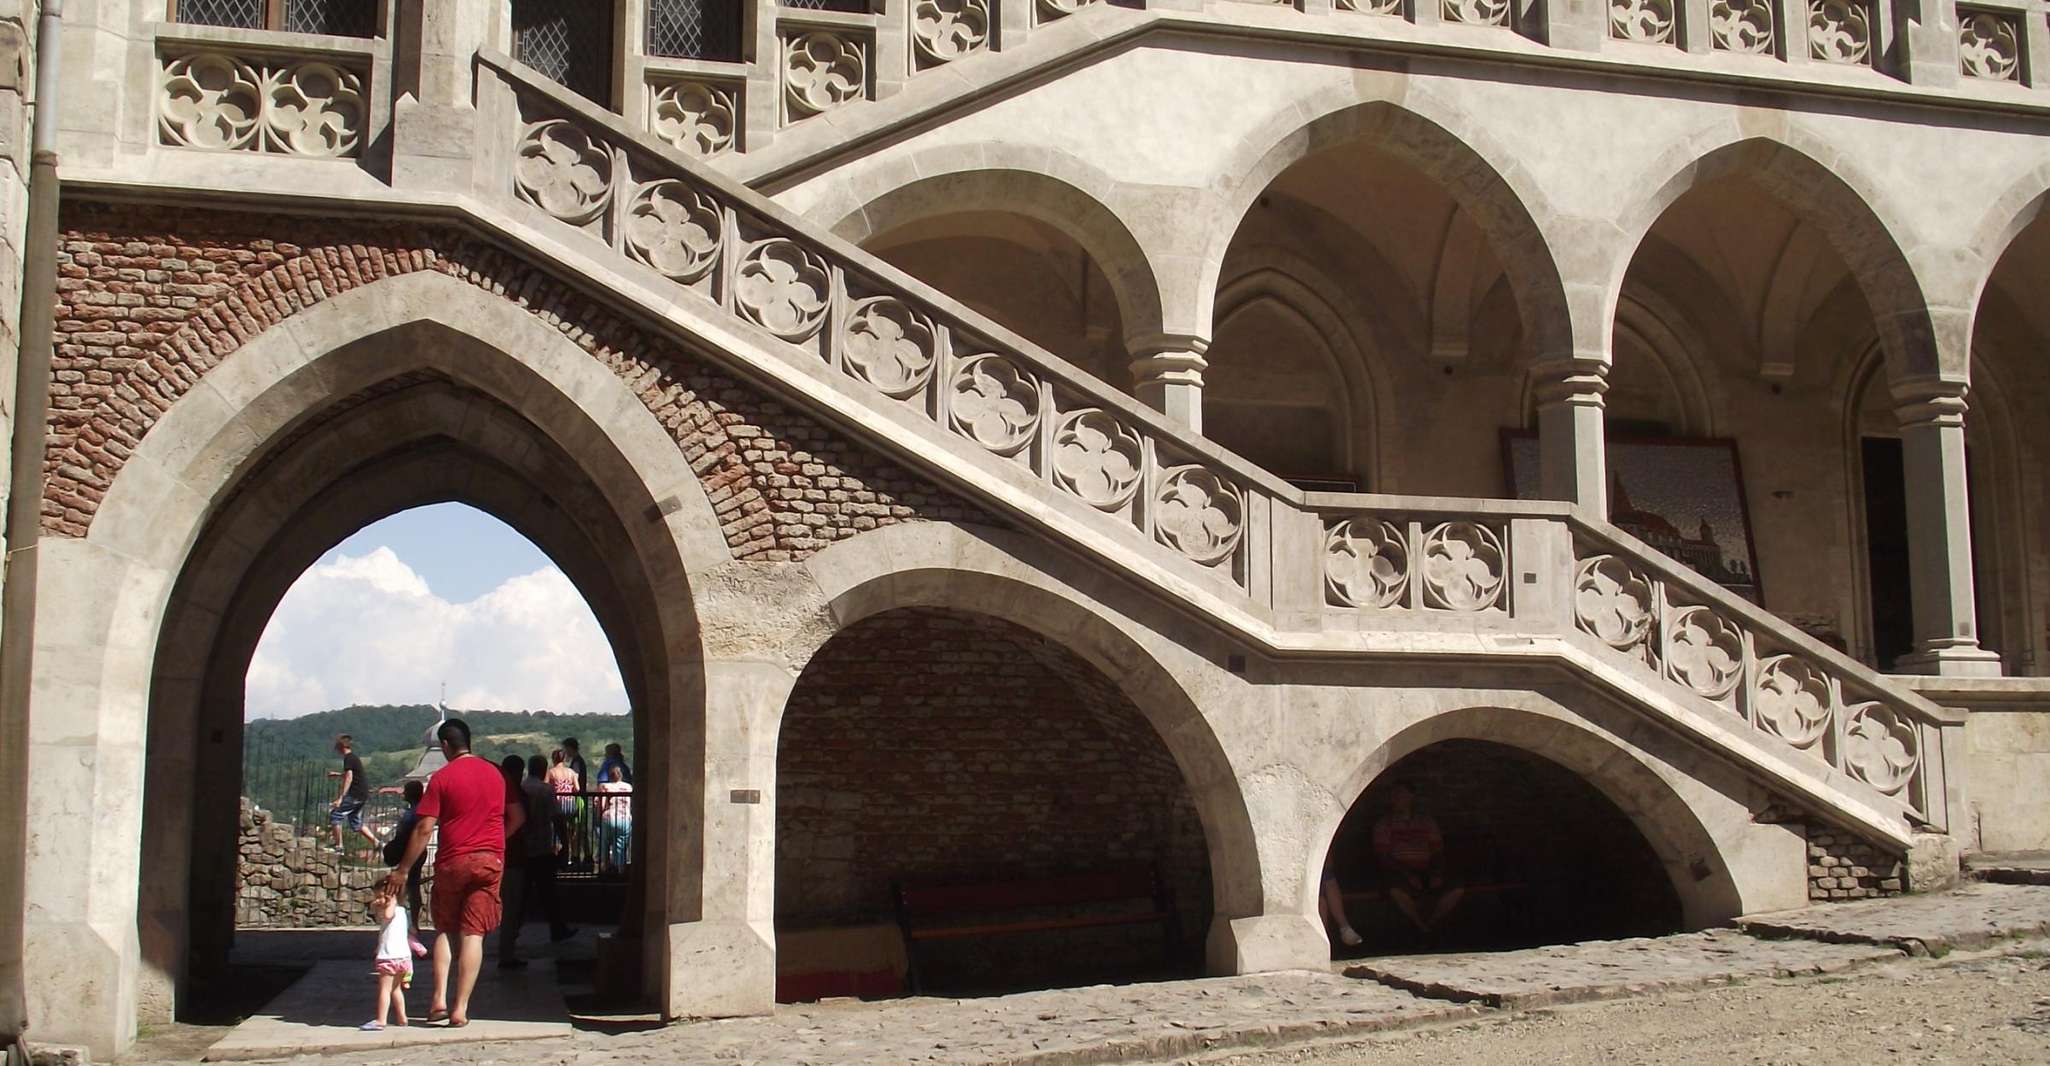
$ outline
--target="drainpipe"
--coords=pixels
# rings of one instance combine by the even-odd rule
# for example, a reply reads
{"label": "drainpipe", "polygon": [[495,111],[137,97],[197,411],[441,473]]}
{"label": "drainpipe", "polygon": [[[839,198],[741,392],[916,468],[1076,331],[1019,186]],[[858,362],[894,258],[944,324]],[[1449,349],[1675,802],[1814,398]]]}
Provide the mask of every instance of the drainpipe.
{"label": "drainpipe", "polygon": [[53,339],[59,193],[56,142],[62,0],[42,0],[36,27],[32,151],[28,192],[19,353],[14,399],[10,491],[5,523],[5,564],[0,586],[0,761],[0,855],[12,860],[13,869],[0,876],[0,1040],[9,1062],[26,1062],[25,931],[25,879],[28,719],[40,518]]}

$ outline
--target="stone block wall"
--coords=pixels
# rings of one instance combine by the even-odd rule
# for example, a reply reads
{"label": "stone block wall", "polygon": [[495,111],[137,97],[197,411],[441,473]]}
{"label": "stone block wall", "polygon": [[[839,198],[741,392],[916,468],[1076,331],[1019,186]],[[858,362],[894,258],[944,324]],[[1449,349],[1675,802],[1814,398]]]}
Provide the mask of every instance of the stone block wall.
{"label": "stone block wall", "polygon": [[240,801],[240,826],[236,913],[236,926],[244,928],[308,928],[371,925],[367,907],[375,885],[388,872],[382,867],[345,866],[325,838],[301,835],[293,826],[276,820],[245,797]]}

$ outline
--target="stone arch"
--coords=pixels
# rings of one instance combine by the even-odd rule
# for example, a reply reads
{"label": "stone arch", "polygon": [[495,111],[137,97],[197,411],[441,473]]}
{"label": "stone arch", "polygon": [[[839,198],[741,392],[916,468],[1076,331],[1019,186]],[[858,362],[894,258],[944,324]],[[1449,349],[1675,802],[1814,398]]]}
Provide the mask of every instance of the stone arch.
{"label": "stone arch", "polygon": [[1651,192],[1630,205],[1615,222],[1624,235],[1621,260],[1612,264],[1603,302],[1612,310],[1619,301],[1625,277],[1650,229],[1673,203],[1698,186],[1727,177],[1744,177],[1822,232],[1852,274],[1870,309],[1894,380],[1965,370],[1943,365],[1951,354],[1938,333],[1954,325],[1930,306],[1922,278],[1895,235],[1899,228],[1881,186],[1851,163],[1809,135],[1789,126],[1770,135],[1746,134],[1733,128],[1704,132],[1663,155],[1634,186]]}
{"label": "stone arch", "polygon": [[1512,747],[1562,766],[1591,784],[1627,816],[1660,859],[1680,899],[1687,928],[1706,928],[1744,912],[1744,894],[1731,860],[1685,798],[1633,749],[1570,718],[1499,707],[1471,707],[1441,713],[1396,732],[1365,758],[1337,787],[1335,808],[1322,815],[1308,837],[1316,844],[1306,854],[1301,905],[1313,914],[1318,870],[1344,817],[1371,784],[1385,770],[1413,753],[1445,740],[1481,740]]}
{"label": "stone arch", "polygon": [[[858,540],[833,546],[806,562],[832,624],[807,631],[785,656],[799,670],[838,632],[886,611],[907,607],[934,608],[1002,619],[1054,642],[1099,672],[1133,704],[1172,756],[1193,799],[1209,853],[1213,899],[1213,929],[1231,919],[1262,914],[1262,885],[1252,819],[1225,744],[1193,693],[1187,671],[1210,666],[1203,649],[1160,639],[1152,628],[1118,618],[1122,612],[1077,590],[1102,587],[1103,581],[1085,580],[1076,563],[1038,541],[999,530],[937,523],[879,529]],[[760,726],[754,748],[773,757],[783,708],[778,706]]]}
{"label": "stone arch", "polygon": [[[51,1028],[111,1050],[131,1040],[141,989],[131,960],[138,950],[140,796],[152,689],[169,601],[207,525],[262,460],[338,397],[353,396],[409,371],[435,371],[519,412],[587,470],[631,540],[640,583],[652,601],[665,661],[654,666],[674,706],[649,708],[659,723],[651,746],[668,753],[677,774],[651,788],[654,808],[675,812],[702,771],[702,717],[689,702],[701,689],[692,652],[698,633],[690,576],[729,558],[724,537],[701,483],[669,433],[624,380],[557,329],[516,303],[444,274],[423,271],[355,285],[250,335],[199,380],[170,399],[110,482],[84,537],[45,540],[45,603],[70,603],[60,627],[38,626],[38,661],[103,648],[68,667],[69,681],[39,702],[36,714],[69,719],[72,735],[92,745],[93,757],[75,765],[45,753],[41,785],[99,799],[103,814],[86,829],[59,818],[67,832],[32,838],[28,863],[31,897],[67,903],[30,921],[29,957],[71,959],[66,972],[45,983],[38,1017],[63,1019]],[[659,936],[697,894],[703,835],[690,818],[674,841],[650,842],[649,865],[667,880],[648,902],[663,915],[648,946],[649,974],[666,983],[668,967]],[[82,893],[73,880],[82,862],[108,873]]]}
{"label": "stone arch", "polygon": [[[1694,436],[1714,436],[1716,404],[1700,370],[1699,358],[1704,342],[1683,313],[1654,292],[1626,294],[1619,298],[1614,328],[1617,338],[1630,337],[1657,363],[1657,371],[1668,381],[1682,417],[1675,429],[1682,434]],[[1612,390],[1616,371],[1611,368]]]}
{"label": "stone arch", "polygon": [[1964,248],[1983,257],[1970,291],[1974,336],[1979,302],[2010,245],[2028,226],[2044,216],[2046,207],[2050,207],[2050,163],[2038,166],[2010,185],[2004,193],[1990,204],[1971,233],[1969,242]]}
{"label": "stone arch", "polygon": [[962,212],[989,211],[1021,215],[1056,228],[1085,250],[1109,283],[1128,333],[1161,330],[1163,300],[1159,278],[1149,255],[1124,219],[1109,205],[1116,184],[1100,170],[1068,154],[1056,151],[1022,152],[1010,146],[992,144],[970,156],[949,155],[933,170],[933,160],[900,158],[881,164],[866,187],[886,190],[863,201],[848,185],[809,213],[832,226],[834,234],[859,245],[876,236],[919,221]]}
{"label": "stone arch", "polygon": [[[1297,269],[1302,264],[1261,265],[1225,284],[1217,297],[1213,342],[1233,316],[1262,302],[1271,303],[1321,338],[1331,373],[1343,387],[1338,396],[1340,464],[1347,471],[1358,473],[1368,485],[1381,485],[1378,428],[1387,421],[1381,408],[1386,390],[1376,387],[1372,357],[1347,323],[1358,319],[1335,307],[1333,295],[1311,280],[1316,274]],[[1206,389],[1206,404],[1211,397]]]}
{"label": "stone arch", "polygon": [[1264,133],[1240,143],[1224,166],[1218,222],[1197,283],[1197,296],[1207,304],[1215,290],[1226,250],[1261,193],[1290,166],[1329,148],[1362,141],[1396,156],[1436,180],[1482,231],[1507,274],[1530,349],[1539,359],[1564,357],[1574,353],[1574,325],[1564,279],[1542,222],[1552,214],[1534,179],[1516,161],[1516,154],[1504,149],[1457,109],[1424,93],[1410,92],[1399,100],[1360,100],[1357,93],[1333,94],[1297,103],[1291,111],[1312,116],[1306,121],[1278,121],[1271,127],[1286,130],[1278,138]]}

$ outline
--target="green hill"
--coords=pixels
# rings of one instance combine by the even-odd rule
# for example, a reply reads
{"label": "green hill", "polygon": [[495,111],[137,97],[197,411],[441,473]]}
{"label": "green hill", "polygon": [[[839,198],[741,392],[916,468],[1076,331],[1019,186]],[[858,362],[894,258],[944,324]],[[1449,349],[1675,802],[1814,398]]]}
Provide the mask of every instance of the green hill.
{"label": "green hill", "polygon": [[[439,717],[431,705],[351,706],[289,719],[256,719],[245,723],[242,791],[264,809],[300,826],[322,823],[337,785],[326,773],[340,766],[331,748],[336,734],[350,733],[372,788],[396,784],[416,765],[425,748],[424,735]],[[548,755],[566,735],[578,738],[591,771],[595,773],[607,743],[621,743],[631,767],[634,753],[631,716],[451,709],[450,716],[462,718],[472,729],[473,751],[495,762],[508,753]]]}

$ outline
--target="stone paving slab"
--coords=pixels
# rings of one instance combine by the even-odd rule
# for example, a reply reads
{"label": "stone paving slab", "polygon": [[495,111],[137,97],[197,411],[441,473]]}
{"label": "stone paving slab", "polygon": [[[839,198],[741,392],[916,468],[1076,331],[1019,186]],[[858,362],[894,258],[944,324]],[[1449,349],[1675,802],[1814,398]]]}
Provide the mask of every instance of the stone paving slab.
{"label": "stone paving slab", "polygon": [[1386,957],[1348,965],[1346,972],[1425,996],[1497,1007],[1524,1008],[1724,985],[1737,980],[1826,974],[1903,956],[1900,949],[1886,945],[1805,943],[1759,939],[1734,930],[1712,930],[1701,933],[1585,943],[1496,953]]}
{"label": "stone paving slab", "polygon": [[[356,1028],[371,1017],[376,986],[369,959],[358,961],[323,961],[206,1051],[207,1061],[289,1058],[296,1055],[343,1053],[455,1043],[541,1039],[571,1036],[572,1029],[552,961],[538,961],[519,971],[499,971],[488,962],[473,998],[474,1019],[462,1029],[416,1024],[404,1027],[389,1024],[383,1032],[363,1032]],[[409,1015],[418,1023],[427,1013],[431,976],[424,966],[416,975],[407,999]]]}
{"label": "stone paving slab", "polygon": [[1971,874],[1981,881],[2008,884],[2050,886],[2050,853],[2029,853],[2025,854],[1984,854],[1972,857],[1966,864]]}
{"label": "stone paving slab", "polygon": [[1055,990],[973,1000],[916,1000],[886,1005],[847,1002],[780,1008],[774,1016],[698,1023],[607,1040],[603,1053],[577,1055],[579,1066],[611,1062],[658,1061],[679,1066],[767,1066],[947,1064],[954,1066],[1070,1066],[1176,1058],[1214,1050],[1264,1047],[1313,1038],[1374,1032],[1476,1015],[1478,1007],[1423,999],[1396,989],[1331,973],[1292,972],[1239,977]]}
{"label": "stone paving slab", "polygon": [[2050,934],[2050,888],[2000,884],[1968,884],[1945,893],[1827,904],[1798,910],[1748,916],[1736,920],[1739,927],[1762,936],[1795,937],[1828,942],[1891,945],[1916,954],[1985,947],[1998,939]]}

